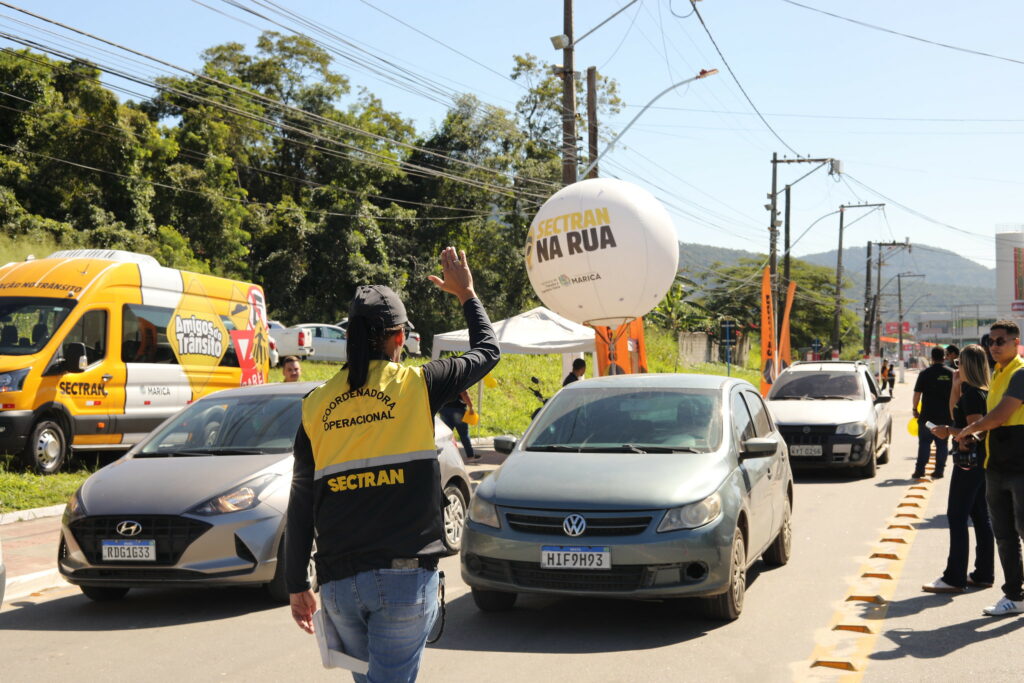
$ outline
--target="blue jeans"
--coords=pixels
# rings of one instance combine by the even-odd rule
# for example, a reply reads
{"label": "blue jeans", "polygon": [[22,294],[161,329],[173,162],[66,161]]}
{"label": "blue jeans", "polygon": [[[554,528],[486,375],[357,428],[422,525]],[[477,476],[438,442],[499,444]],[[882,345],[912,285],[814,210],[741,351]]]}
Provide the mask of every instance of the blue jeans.
{"label": "blue jeans", "polygon": [[1019,601],[1024,600],[1024,566],[1022,566],[1021,539],[1024,534],[1024,474],[999,472],[986,469],[986,495],[993,531],[1004,576],[1003,593],[1012,600]]}
{"label": "blue jeans", "polygon": [[465,413],[465,408],[443,406],[439,411],[442,422],[454,430],[458,433],[464,449],[466,459],[473,459],[474,453],[469,433],[468,425],[461,420]]}
{"label": "blue jeans", "polygon": [[930,446],[934,441],[936,450],[935,461],[935,474],[943,474],[948,454],[948,439],[941,439],[933,435],[925,425],[926,420],[919,418],[918,453],[914,473],[923,475],[930,452]]}
{"label": "blue jeans", "polygon": [[337,629],[347,653],[369,662],[368,675],[352,674],[357,683],[404,683],[415,681],[426,640],[438,613],[438,571],[421,569],[385,569],[366,571],[347,578],[326,583],[320,590],[322,606]]}
{"label": "blue jeans", "polygon": [[993,533],[990,523],[985,494],[985,472],[980,466],[967,470],[954,466],[950,484],[947,508],[947,516],[950,538],[950,548],[946,568],[941,579],[950,585],[962,588],[966,587],[969,561],[969,542],[968,519],[973,525],[976,544],[974,570],[970,575],[974,582],[990,584],[994,582],[994,546]]}

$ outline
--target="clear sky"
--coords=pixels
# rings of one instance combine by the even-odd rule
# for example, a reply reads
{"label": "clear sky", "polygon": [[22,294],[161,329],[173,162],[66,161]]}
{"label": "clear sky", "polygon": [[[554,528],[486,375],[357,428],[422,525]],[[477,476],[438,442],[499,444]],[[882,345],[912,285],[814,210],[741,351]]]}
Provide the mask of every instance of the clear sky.
{"label": "clear sky", "polygon": [[[783,141],[803,156],[840,158],[847,178],[832,178],[821,169],[793,187],[793,236],[843,203],[887,201],[875,191],[919,214],[892,204],[850,226],[857,213],[848,214],[845,245],[863,245],[869,240],[903,240],[947,248],[994,268],[994,232],[1024,225],[1024,177],[1020,161],[1024,127],[1024,49],[1020,41],[1024,1],[980,0],[971,3],[927,0],[798,0],[803,4],[896,31],[1021,62],[969,54],[870,29],[776,0],[703,0],[697,5],[712,35],[751,100]],[[766,252],[768,245],[766,194],[770,189],[772,152],[795,157],[762,123],[733,80],[695,15],[686,0],[640,0],[576,46],[577,70],[592,65],[619,82],[626,109],[601,125],[619,131],[657,92],[708,67],[721,73],[666,95],[636,123],[602,165],[602,173],[639,183],[667,201],[682,241]],[[529,52],[556,64],[562,60],[548,38],[562,32],[562,1],[556,0],[319,0],[292,0],[286,7],[298,16],[280,21],[301,31],[300,19],[333,33],[336,48],[343,39],[447,88],[473,93],[490,104],[511,108],[524,89],[507,78],[514,54]],[[238,9],[238,4],[269,15],[275,3],[265,0],[109,0],[11,0],[14,5],[185,67],[196,68],[203,48],[232,40],[251,46],[261,30],[282,28]],[[444,116],[445,105],[340,58],[334,67],[425,131]],[[109,48],[102,54],[94,41],[68,42],[65,32],[0,5],[0,31],[62,45],[76,55],[111,61],[151,77],[167,72],[162,67]],[[626,4],[628,0],[575,0],[576,35],[581,35]],[[792,250],[797,255],[836,247],[838,216],[819,221]],[[813,168],[807,163],[779,167],[780,188]],[[377,7],[415,28],[408,27],[373,8]]]}

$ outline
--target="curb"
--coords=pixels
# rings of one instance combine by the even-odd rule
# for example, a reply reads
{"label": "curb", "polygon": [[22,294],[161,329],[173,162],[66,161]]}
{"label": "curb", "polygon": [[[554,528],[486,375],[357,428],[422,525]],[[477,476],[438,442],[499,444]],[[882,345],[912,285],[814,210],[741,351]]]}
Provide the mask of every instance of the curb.
{"label": "curb", "polygon": [[70,585],[63,578],[57,569],[55,568],[7,579],[3,602],[8,603],[14,600],[24,598],[41,591],[53,588]]}
{"label": "curb", "polygon": [[30,521],[43,518],[61,516],[66,506],[64,503],[52,506],[25,510],[23,510],[0,514],[0,525],[4,525],[22,521]]}

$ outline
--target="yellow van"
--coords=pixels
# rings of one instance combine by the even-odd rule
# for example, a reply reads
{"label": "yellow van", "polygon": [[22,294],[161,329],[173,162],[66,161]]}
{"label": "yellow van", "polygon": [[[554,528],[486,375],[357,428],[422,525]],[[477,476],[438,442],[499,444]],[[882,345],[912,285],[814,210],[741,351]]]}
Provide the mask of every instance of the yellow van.
{"label": "yellow van", "polygon": [[57,252],[46,258],[13,263],[0,267],[0,452],[20,454],[27,466],[41,473],[56,472],[74,451],[126,449],[183,406],[216,390],[267,381],[269,354],[265,293],[256,285],[163,267],[150,256],[114,250],[74,250]]}

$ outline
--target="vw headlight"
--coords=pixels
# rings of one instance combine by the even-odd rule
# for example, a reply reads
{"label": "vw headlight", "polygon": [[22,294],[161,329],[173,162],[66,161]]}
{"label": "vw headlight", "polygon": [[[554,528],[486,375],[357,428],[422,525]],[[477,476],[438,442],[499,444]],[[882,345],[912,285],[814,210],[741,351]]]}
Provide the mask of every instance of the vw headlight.
{"label": "vw headlight", "polygon": [[63,524],[67,525],[88,515],[81,498],[81,488],[72,495],[67,504],[63,516]]}
{"label": "vw headlight", "polygon": [[852,422],[838,425],[836,429],[836,434],[841,435],[859,436],[865,433],[868,428],[868,423],[860,421],[862,422]]}
{"label": "vw headlight", "polygon": [[259,494],[267,488],[272,481],[276,479],[279,475],[271,473],[260,476],[246,482],[216,497],[202,503],[189,511],[194,514],[205,515],[215,515],[247,510],[254,508],[260,501]]}
{"label": "vw headlight", "polygon": [[721,513],[721,496],[716,492],[701,501],[668,510],[658,528],[658,532],[664,532],[683,529],[693,529],[707,524],[716,519]]}
{"label": "vw headlight", "polygon": [[13,392],[22,390],[25,380],[32,368],[23,368],[25,369],[16,370],[0,373],[0,393]]}
{"label": "vw headlight", "polygon": [[474,522],[487,526],[500,529],[501,525],[496,506],[476,495],[474,495],[471,501],[469,512],[469,519]]}

